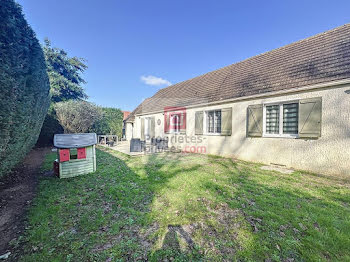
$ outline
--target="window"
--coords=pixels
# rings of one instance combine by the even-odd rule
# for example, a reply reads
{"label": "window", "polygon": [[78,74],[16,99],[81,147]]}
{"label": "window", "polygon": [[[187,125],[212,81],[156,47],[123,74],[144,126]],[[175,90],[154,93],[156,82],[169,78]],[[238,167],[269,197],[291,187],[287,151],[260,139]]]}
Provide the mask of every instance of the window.
{"label": "window", "polygon": [[86,159],[86,148],[78,148],[77,151],[77,158],[80,159]]}
{"label": "window", "polygon": [[266,133],[269,134],[279,134],[279,123],[280,113],[279,115],[280,106],[278,105],[269,105],[271,106],[266,106]]}
{"label": "window", "polygon": [[[186,132],[186,108],[182,107],[165,107],[164,110],[164,132],[166,133],[185,134]],[[159,120],[160,122],[156,124],[160,125],[161,123],[160,118]]]}
{"label": "window", "polygon": [[170,132],[173,133],[179,133],[180,131],[180,126],[181,124],[180,119],[180,115],[178,114],[172,114],[170,117]]}
{"label": "window", "polygon": [[210,111],[207,111],[206,114],[206,129],[207,133],[213,133],[213,134],[217,133],[221,133],[221,110],[214,110]]}
{"label": "window", "polygon": [[284,103],[272,104],[264,105],[264,135],[267,136],[296,137],[298,134],[298,110],[299,104],[294,102]]}
{"label": "window", "polygon": [[283,134],[298,134],[298,104],[296,103],[293,103],[289,104],[283,104]]}
{"label": "window", "polygon": [[78,159],[78,152],[77,148],[71,148],[70,151],[70,157],[71,161],[73,159]]}
{"label": "window", "polygon": [[[265,104],[257,104],[249,105],[247,109],[247,120],[246,125],[248,137],[281,137],[304,138],[311,138],[313,139],[321,137],[322,125],[322,97],[312,97],[314,98],[309,98],[285,102],[281,102]],[[223,125],[225,122],[224,111],[222,111],[223,121]]]}
{"label": "window", "polygon": [[65,162],[70,160],[69,157],[69,149],[59,149],[59,161],[61,162]]}

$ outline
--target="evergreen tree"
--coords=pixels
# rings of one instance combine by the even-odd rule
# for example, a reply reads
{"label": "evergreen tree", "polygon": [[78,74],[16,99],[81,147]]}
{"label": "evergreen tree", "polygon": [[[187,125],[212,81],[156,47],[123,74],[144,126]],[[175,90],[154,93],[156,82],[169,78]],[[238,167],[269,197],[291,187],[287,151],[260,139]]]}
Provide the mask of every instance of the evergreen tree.
{"label": "evergreen tree", "polygon": [[43,48],[45,56],[47,66],[47,70],[50,82],[50,90],[52,102],[58,102],[73,99],[73,100],[86,99],[87,96],[82,85],[86,83],[81,75],[87,68],[84,58],[73,57],[69,57],[66,52],[62,49],[56,48],[51,47],[51,42],[47,39],[45,39],[45,44]]}
{"label": "evergreen tree", "polygon": [[0,176],[8,172],[12,167],[23,159],[36,142],[50,103],[49,90],[50,88],[43,51],[33,31],[24,18],[20,6],[12,0],[1,0],[0,9]]}
{"label": "evergreen tree", "polygon": [[50,84],[51,104],[48,114],[47,114],[39,136],[38,145],[48,145],[52,144],[54,134],[63,132],[63,128],[56,117],[55,104],[59,102],[73,100],[82,100],[88,98],[83,87],[86,82],[82,77],[82,75],[87,68],[84,58],[70,57],[63,49],[57,48],[52,48],[50,40],[46,39],[43,47]]}

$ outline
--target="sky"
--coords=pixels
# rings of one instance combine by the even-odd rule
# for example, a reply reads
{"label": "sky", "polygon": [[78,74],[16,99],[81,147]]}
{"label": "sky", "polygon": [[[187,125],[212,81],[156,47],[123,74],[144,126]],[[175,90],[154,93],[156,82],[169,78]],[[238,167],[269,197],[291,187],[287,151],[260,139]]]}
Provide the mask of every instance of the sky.
{"label": "sky", "polygon": [[51,40],[52,45],[66,50],[70,56],[82,57],[87,60],[88,68],[83,76],[87,83],[85,87],[90,101],[102,106],[114,107],[131,111],[146,98],[151,96],[159,89],[200,75],[282,46],[334,28],[350,22],[350,0],[328,0],[241,1],[211,0],[156,0],[98,0],[16,0],[22,6],[25,17],[42,43],[46,36]]}

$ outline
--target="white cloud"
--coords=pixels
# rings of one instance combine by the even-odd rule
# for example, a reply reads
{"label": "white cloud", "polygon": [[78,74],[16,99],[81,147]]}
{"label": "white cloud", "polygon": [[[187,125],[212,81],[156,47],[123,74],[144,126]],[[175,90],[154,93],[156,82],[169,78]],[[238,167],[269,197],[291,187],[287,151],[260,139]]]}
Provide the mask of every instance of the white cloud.
{"label": "white cloud", "polygon": [[164,85],[168,86],[171,85],[171,82],[165,79],[159,77],[151,76],[153,75],[150,75],[146,76],[141,76],[141,81],[147,85],[156,86],[160,86]]}

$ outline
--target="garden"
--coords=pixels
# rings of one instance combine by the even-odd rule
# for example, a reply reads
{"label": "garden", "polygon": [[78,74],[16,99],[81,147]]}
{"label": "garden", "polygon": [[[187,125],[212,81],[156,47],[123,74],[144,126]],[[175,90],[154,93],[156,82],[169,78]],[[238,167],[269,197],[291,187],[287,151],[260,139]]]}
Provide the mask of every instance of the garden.
{"label": "garden", "polygon": [[[110,149],[100,148],[97,152],[97,172],[69,179],[59,179],[47,175],[41,180],[38,193],[29,212],[27,228],[22,238],[12,245],[22,246],[21,261],[133,261],[137,260],[164,261],[326,261],[346,261],[350,259],[350,208],[349,179],[332,177],[299,171],[288,174],[262,169],[262,165],[222,157],[193,154],[160,154],[131,157]],[[55,153],[49,153],[42,167],[42,172],[50,172]]]}

